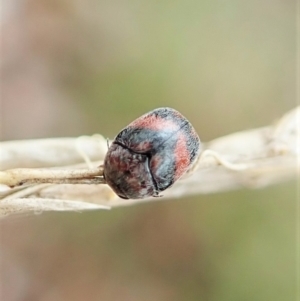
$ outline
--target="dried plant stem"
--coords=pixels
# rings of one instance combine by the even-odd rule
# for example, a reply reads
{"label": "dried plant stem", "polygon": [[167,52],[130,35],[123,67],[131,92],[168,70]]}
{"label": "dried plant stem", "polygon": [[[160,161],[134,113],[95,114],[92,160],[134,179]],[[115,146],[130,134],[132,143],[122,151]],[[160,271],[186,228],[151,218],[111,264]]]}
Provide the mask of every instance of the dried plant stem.
{"label": "dried plant stem", "polygon": [[0,208],[0,216],[19,212],[53,210],[70,210],[79,211],[137,204],[148,201],[162,201],[168,198],[176,198],[199,194],[204,194],[220,192],[241,188],[254,189],[298,178],[300,173],[300,106],[286,114],[275,123],[266,127],[239,132],[219,138],[204,144],[203,151],[194,167],[172,187],[163,192],[163,198],[152,198],[140,200],[125,200],[118,198],[108,186],[99,184],[104,184],[102,164],[107,150],[107,144],[105,139],[99,135],[88,137],[33,140],[4,142],[0,143]]}
{"label": "dried plant stem", "polygon": [[47,183],[56,184],[101,184],[105,183],[103,176],[103,170],[102,166],[97,168],[89,169],[79,169],[75,170],[63,169],[31,169],[27,168],[13,169],[5,171],[0,172],[0,184],[6,185],[12,188],[18,186],[22,185]]}

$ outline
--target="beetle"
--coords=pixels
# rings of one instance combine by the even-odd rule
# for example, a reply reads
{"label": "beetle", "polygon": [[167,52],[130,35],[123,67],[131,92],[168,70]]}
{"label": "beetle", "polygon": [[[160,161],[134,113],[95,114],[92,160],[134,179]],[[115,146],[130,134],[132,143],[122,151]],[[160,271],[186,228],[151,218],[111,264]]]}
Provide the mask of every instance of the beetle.
{"label": "beetle", "polygon": [[127,199],[142,199],[148,197],[159,197],[160,193],[172,185],[192,166],[200,152],[201,144],[200,140],[195,130],[189,121],[180,113],[174,109],[166,107],[162,107],[153,110],[143,115],[131,123],[120,132],[115,138],[109,148],[105,157],[104,162],[103,176],[106,182],[120,198]]}

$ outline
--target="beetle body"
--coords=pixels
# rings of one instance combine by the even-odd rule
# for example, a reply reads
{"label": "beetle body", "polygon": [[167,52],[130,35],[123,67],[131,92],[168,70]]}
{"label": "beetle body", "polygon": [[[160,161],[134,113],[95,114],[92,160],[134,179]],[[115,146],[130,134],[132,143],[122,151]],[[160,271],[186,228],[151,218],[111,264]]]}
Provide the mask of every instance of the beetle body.
{"label": "beetle body", "polygon": [[116,137],[109,148],[104,161],[104,177],[106,182],[115,192],[120,197],[126,199],[140,199],[152,196],[156,197],[161,192],[168,188],[188,170],[195,161],[200,151],[200,140],[196,132],[188,120],[176,110],[169,108],[158,108],[142,116],[131,123],[120,132]]}

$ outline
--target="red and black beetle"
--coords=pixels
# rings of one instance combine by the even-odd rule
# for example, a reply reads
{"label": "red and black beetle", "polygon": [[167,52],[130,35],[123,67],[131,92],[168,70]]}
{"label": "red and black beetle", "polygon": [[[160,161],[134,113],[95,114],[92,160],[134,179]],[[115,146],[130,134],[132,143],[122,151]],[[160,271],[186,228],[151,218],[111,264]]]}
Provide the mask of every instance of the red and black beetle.
{"label": "red and black beetle", "polygon": [[114,191],[120,197],[126,199],[140,199],[152,196],[157,197],[163,191],[169,187],[185,173],[195,161],[200,151],[200,140],[195,130],[187,119],[177,111],[171,108],[164,107],[153,110],[137,119],[124,128],[116,137],[109,148],[104,161],[104,178],[106,182]]}

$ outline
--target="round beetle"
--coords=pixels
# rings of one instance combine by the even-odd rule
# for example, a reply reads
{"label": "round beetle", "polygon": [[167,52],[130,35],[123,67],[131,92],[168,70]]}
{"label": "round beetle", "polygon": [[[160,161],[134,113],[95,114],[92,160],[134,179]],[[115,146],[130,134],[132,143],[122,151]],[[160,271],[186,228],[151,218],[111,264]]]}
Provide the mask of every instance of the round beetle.
{"label": "round beetle", "polygon": [[157,197],[163,191],[169,187],[185,173],[195,161],[200,151],[200,140],[195,130],[187,119],[177,111],[171,108],[164,107],[153,110],[137,119],[124,128],[116,137],[109,148],[104,161],[104,170],[103,175],[106,182],[114,191],[120,197],[126,199],[140,199],[152,196]]}

